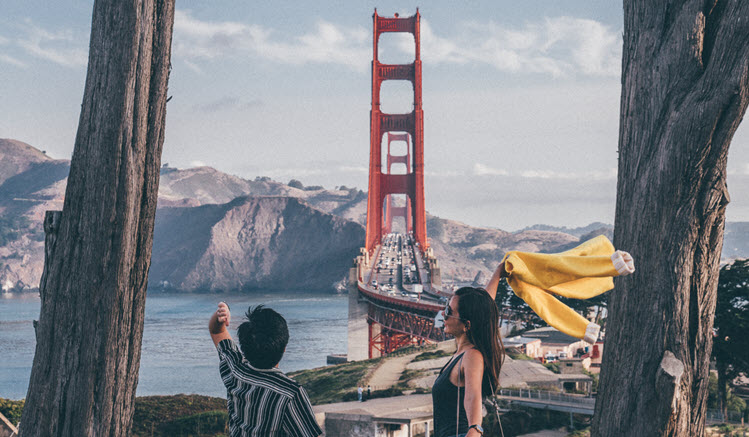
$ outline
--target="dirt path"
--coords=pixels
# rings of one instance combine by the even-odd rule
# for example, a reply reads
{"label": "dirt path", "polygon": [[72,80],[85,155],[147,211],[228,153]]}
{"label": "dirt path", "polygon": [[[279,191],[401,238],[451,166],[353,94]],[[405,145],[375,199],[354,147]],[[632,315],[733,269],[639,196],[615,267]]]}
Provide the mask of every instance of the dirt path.
{"label": "dirt path", "polygon": [[397,383],[407,364],[413,360],[417,354],[411,354],[402,356],[389,358],[381,365],[375,371],[370,378],[369,383],[373,390],[380,390],[390,388]]}

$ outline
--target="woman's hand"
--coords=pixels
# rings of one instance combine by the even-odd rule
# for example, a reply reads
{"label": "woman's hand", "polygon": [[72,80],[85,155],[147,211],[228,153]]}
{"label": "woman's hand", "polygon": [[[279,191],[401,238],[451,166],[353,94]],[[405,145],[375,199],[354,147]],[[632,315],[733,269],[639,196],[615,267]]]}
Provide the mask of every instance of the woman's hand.
{"label": "woman's hand", "polygon": [[498,278],[504,278],[509,276],[505,268],[505,262],[501,262],[496,269],[494,274],[498,276]]}

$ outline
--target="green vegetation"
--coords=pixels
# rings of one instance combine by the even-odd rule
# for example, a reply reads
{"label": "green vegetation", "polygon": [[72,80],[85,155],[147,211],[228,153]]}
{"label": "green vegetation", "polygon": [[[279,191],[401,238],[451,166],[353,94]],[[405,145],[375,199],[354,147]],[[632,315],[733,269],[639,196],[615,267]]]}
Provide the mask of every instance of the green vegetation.
{"label": "green vegetation", "polygon": [[405,369],[402,373],[397,384],[393,387],[403,390],[403,391],[412,389],[410,383],[413,379],[417,379],[425,374],[425,370]]}
{"label": "green vegetation", "polygon": [[592,393],[596,393],[598,392],[599,382],[599,374],[593,373],[583,369],[583,373],[593,379],[591,389]]}
{"label": "green vegetation", "polygon": [[559,374],[561,373],[559,367],[559,363],[555,362],[551,363],[545,363],[543,364],[544,366],[545,367],[554,373]]}
{"label": "green vegetation", "polygon": [[[501,408],[508,408],[511,410],[501,415],[501,425],[506,436],[525,434],[547,429],[556,429],[570,425],[570,417],[569,413],[509,405],[505,403]],[[500,434],[495,415],[493,412],[484,417],[482,425],[485,430],[485,436],[499,436]],[[584,433],[586,428],[590,426],[591,417],[585,415],[573,414],[573,421],[575,429],[583,430],[581,434],[571,434],[577,437],[589,435]],[[504,403],[500,400],[500,404]]]}
{"label": "green vegetation", "polygon": [[[732,411],[742,412],[747,409],[744,401],[731,394],[730,383],[740,374],[749,374],[749,338],[746,334],[749,330],[749,260],[737,260],[732,264],[727,264],[720,270],[714,324],[716,334],[711,355],[715,361],[718,376],[715,382],[715,402],[709,404],[708,408],[719,408],[725,413]],[[711,378],[710,383],[710,395],[713,400],[713,382]]]}
{"label": "green vegetation", "polygon": [[[708,394],[708,409],[720,409],[720,400],[719,383],[718,378],[715,374],[711,372],[709,377]],[[727,413],[739,413],[744,414],[747,409],[746,402],[741,398],[733,394],[729,387],[726,391],[726,395],[725,404]]]}
{"label": "green vegetation", "polygon": [[[381,357],[368,360],[345,363],[338,365],[289,373],[289,375],[304,387],[308,394],[313,405],[346,401],[357,400],[357,388],[377,365],[381,361]],[[371,397],[375,397],[375,391]]]}
{"label": "green vegetation", "polygon": [[[196,395],[187,395],[182,394],[171,396],[152,396],[136,398],[132,429],[130,435],[137,437],[160,437],[183,436],[200,437],[228,435],[228,414],[225,399]],[[15,401],[0,398],[0,412],[14,424],[20,422],[24,401]]]}
{"label": "green vegetation", "polygon": [[287,185],[290,187],[300,189],[304,189],[304,185],[300,181],[295,179],[291,179],[288,183]]}
{"label": "green vegetation", "polygon": [[16,425],[20,422],[22,412],[25,400],[19,400],[19,401],[4,399],[0,398],[0,413],[6,417],[10,422]]}
{"label": "green vegetation", "polygon": [[188,395],[180,394],[172,396],[159,396],[137,397],[135,404],[135,410],[131,435],[136,436],[211,436],[228,434],[228,413],[225,399],[196,395]]}
{"label": "green vegetation", "polygon": [[505,349],[505,351],[507,355],[508,356],[514,360],[520,360],[535,361],[535,359],[525,354],[520,352],[513,348],[507,348],[509,349]]}
{"label": "green vegetation", "polygon": [[441,349],[436,349],[438,350],[424,352],[416,356],[412,361],[413,362],[423,361],[428,360],[439,358],[452,355],[451,353]]}

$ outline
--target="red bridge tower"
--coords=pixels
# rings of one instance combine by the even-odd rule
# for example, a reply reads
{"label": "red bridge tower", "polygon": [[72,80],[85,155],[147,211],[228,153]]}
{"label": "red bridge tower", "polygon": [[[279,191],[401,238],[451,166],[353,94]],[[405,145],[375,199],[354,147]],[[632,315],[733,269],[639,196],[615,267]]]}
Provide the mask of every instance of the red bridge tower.
{"label": "red bridge tower", "polygon": [[[424,193],[423,122],[420,47],[420,15],[418,9],[414,17],[396,18],[379,17],[375,8],[373,19],[372,104],[370,116],[370,157],[366,241],[366,251],[371,252],[379,244],[384,233],[392,230],[392,216],[405,216],[407,230],[412,230],[415,238],[423,251],[428,247],[426,228]],[[414,36],[415,50],[415,61],[410,64],[383,64],[378,61],[378,41],[381,33],[396,32],[410,33]],[[383,114],[380,109],[380,93],[381,83],[386,80],[407,80],[412,82],[414,99],[413,112],[404,114]],[[406,141],[408,152],[405,156],[391,156],[390,151],[390,141]],[[382,172],[382,143],[385,132],[388,136],[387,174]],[[389,196],[393,194],[406,194],[406,206],[401,208],[393,207]],[[390,174],[391,163],[405,162],[408,169],[407,174]]]}

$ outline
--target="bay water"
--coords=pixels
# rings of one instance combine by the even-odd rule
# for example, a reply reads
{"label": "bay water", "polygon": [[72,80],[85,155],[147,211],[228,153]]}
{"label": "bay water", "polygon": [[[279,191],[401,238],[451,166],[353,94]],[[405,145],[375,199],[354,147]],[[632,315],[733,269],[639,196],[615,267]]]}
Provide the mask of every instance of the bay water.
{"label": "bay water", "polygon": [[[230,331],[236,342],[236,329],[243,320],[248,307],[262,304],[277,311],[286,318],[290,333],[290,341],[279,367],[284,372],[325,366],[327,355],[347,353],[347,333],[348,296],[339,294],[301,291],[274,291],[243,294],[149,294],[146,301],[143,341],[137,395],[198,394],[225,397],[226,393],[219,375],[217,354],[207,329],[208,321],[220,300],[230,304],[232,315]],[[19,399],[25,398],[36,345],[32,321],[39,318],[40,300],[37,293],[0,296],[0,398]]]}

